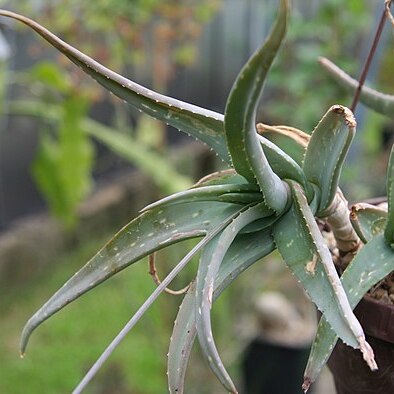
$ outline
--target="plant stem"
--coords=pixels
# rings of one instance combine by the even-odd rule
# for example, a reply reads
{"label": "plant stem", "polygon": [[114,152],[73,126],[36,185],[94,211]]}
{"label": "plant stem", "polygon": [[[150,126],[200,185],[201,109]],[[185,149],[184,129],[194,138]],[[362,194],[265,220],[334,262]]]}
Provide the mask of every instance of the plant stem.
{"label": "plant stem", "polygon": [[330,226],[334,235],[338,249],[342,254],[353,253],[360,247],[360,240],[355,231],[350,221],[350,213],[347,201],[339,189],[330,208],[330,212],[326,219],[327,222]]}
{"label": "plant stem", "polygon": [[379,42],[387,16],[387,9],[386,11],[387,1],[376,31],[374,39],[370,50],[363,68],[359,81],[358,86],[353,99],[350,109],[354,112],[358,103],[361,91],[366,79],[371,63],[376,51],[377,46]]}

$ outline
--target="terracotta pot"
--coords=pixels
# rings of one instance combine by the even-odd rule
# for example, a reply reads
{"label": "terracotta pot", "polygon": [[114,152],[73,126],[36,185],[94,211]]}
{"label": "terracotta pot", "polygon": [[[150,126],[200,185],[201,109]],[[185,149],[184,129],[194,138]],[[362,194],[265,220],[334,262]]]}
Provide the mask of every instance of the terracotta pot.
{"label": "terracotta pot", "polygon": [[353,349],[343,344],[342,341],[338,341],[330,358],[328,364],[334,378],[337,394],[394,394],[394,305],[385,304],[367,296],[366,295],[356,308],[355,313],[364,329],[368,341],[374,350],[379,370],[373,373],[365,363],[360,352]]}

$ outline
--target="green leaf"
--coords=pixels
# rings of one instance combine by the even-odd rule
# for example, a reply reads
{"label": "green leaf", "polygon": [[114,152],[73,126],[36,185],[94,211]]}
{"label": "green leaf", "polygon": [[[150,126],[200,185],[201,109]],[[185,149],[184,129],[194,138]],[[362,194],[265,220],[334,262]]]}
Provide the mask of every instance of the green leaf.
{"label": "green leaf", "polygon": [[[202,141],[210,147],[227,163],[231,162],[227,147],[223,124],[223,115],[161,95],[137,84],[106,68],[60,39],[46,29],[30,19],[8,11],[0,10],[0,15],[17,19],[33,29],[56,48],[106,88],[140,110],[157,119],[161,120]],[[273,144],[269,145],[260,137],[260,142],[264,147],[264,151],[272,166],[279,176],[284,178],[288,177],[304,184],[302,172],[292,159],[286,156]],[[40,111],[41,116],[46,116],[46,111]],[[35,115],[31,108],[27,113]],[[280,172],[283,167],[284,173]]]}
{"label": "green leaf", "polygon": [[205,246],[200,259],[196,282],[196,323],[198,339],[210,367],[224,387],[229,391],[233,393],[237,392],[236,388],[222,362],[215,344],[212,332],[210,311],[212,306],[216,277],[225,256],[236,236],[242,228],[266,215],[266,207],[262,204],[249,207],[245,207],[243,211],[232,222],[232,223]]}
{"label": "green leaf", "polygon": [[274,240],[281,255],[290,269],[300,282],[312,300],[344,342],[353,347],[360,347],[364,353],[369,350],[368,345],[364,348],[363,340],[364,336],[361,326],[353,314],[334,266],[330,252],[326,243],[322,236],[302,190],[298,184],[291,183],[294,204],[288,212],[274,224],[273,229]]}
{"label": "green leaf", "polygon": [[318,124],[313,132],[306,151],[303,164],[303,169],[309,182],[316,184],[321,193],[317,216],[326,216],[326,212],[333,200],[337,189],[342,167],[349,148],[355,133],[356,123],[353,115],[350,110],[342,106],[336,105],[331,107]]}
{"label": "green leaf", "polygon": [[195,299],[195,281],[190,286],[180,306],[179,311],[175,320],[173,330],[170,339],[170,344],[168,354],[167,372],[168,378],[169,390],[171,394],[183,394],[184,390],[184,383],[188,362],[196,334],[195,316],[194,316],[196,300]]}
{"label": "green leaf", "polygon": [[298,165],[302,165],[306,149],[310,139],[310,135],[298,129],[288,126],[272,126],[260,123],[256,126],[259,134],[266,138],[277,146],[288,155],[293,158]]}
{"label": "green leaf", "polygon": [[[346,291],[351,307],[354,308],[369,289],[394,270],[394,252],[386,243],[383,234],[379,234],[364,246],[358,253],[340,278]],[[335,345],[338,338],[335,332],[330,326],[324,316],[320,321],[315,340],[312,347],[305,373],[305,388],[307,389],[311,383],[315,381],[322,368],[326,363]]]}
{"label": "green leaf", "polygon": [[388,213],[386,225],[384,232],[385,239],[388,244],[394,249],[394,144],[393,146],[390,155],[387,172],[387,176],[386,185],[387,191]]}
{"label": "green leaf", "polygon": [[[85,133],[96,139],[122,158],[138,166],[144,173],[150,177],[161,190],[167,193],[173,193],[191,186],[191,181],[186,177],[179,174],[168,161],[139,141],[114,128],[106,126],[86,116],[81,121],[81,127]],[[49,121],[56,126],[60,122],[61,116],[61,105],[48,105],[35,101],[19,100],[10,103],[11,113],[27,116],[36,116]]]}
{"label": "green leaf", "polygon": [[304,188],[308,197],[308,200],[313,198],[314,194],[314,190],[307,180],[303,170],[300,166],[292,157],[287,154],[282,150],[275,144],[262,136],[258,136],[259,140],[261,144],[265,155],[273,171],[282,179],[290,179],[295,181],[301,184]]}
{"label": "green leaf", "polygon": [[64,76],[64,73],[61,68],[57,64],[46,61],[41,61],[30,69],[29,68],[28,76],[29,80],[33,80],[34,82],[38,80],[43,83],[46,88],[50,87],[56,90],[56,92],[61,92],[65,94],[69,93],[72,88],[72,83],[70,79]]}
{"label": "green leaf", "polygon": [[263,88],[265,79],[283,40],[286,30],[289,10],[288,0],[281,0],[277,19],[271,34],[263,45],[251,58],[241,71],[230,93],[225,110],[225,130],[228,147],[233,165],[237,172],[245,177],[250,182],[258,182],[268,206],[277,212],[282,212],[287,204],[287,188],[280,178],[275,174],[270,166],[259,141],[255,126],[256,110]]}
{"label": "green leaf", "polygon": [[[253,184],[231,184],[213,185],[196,187],[183,191],[174,194],[157,201],[144,208],[143,211],[162,206],[162,205],[177,204],[185,202],[204,201],[216,201],[231,202],[235,195],[250,195],[261,199],[261,194],[257,193],[259,189]],[[230,196],[229,201],[226,201],[225,196]],[[267,212],[273,212],[268,209],[267,207]],[[244,203],[238,201],[235,203]]]}
{"label": "green leaf", "polygon": [[187,203],[162,207],[145,212],[132,221],[121,230],[80,270],[31,317],[23,330],[21,342],[21,351],[24,352],[29,338],[33,330],[45,320],[77,298],[131,264],[138,261],[145,256],[155,251],[185,239],[200,237],[226,227],[228,220],[238,213],[243,208],[237,205],[211,202],[203,202],[199,203]]}
{"label": "green leaf", "polygon": [[85,118],[83,122],[84,131],[102,143],[117,155],[136,165],[144,174],[148,175],[159,188],[165,193],[173,193],[190,187],[192,183],[188,178],[179,174],[167,159],[150,149],[145,144],[126,134],[88,118]]}
{"label": "green leaf", "polygon": [[[184,386],[185,374],[192,347],[196,336],[196,320],[195,311],[196,307],[195,290],[195,285],[192,285],[185,297],[182,303],[174,325],[174,329],[171,338],[168,356],[168,377],[170,393],[175,394],[182,394],[184,391]],[[220,267],[214,285],[213,301],[215,301],[224,289],[229,285],[244,271],[250,266],[273,251],[275,247],[270,230],[264,230],[252,234],[244,235],[238,234],[228,250]]]}
{"label": "green leaf", "polygon": [[138,109],[155,118],[173,126],[178,129],[204,142],[216,152],[224,161],[229,163],[230,159],[225,142],[223,127],[223,115],[162,95],[144,87],[112,71],[63,41],[55,35],[34,21],[18,14],[4,10],[0,10],[0,15],[15,19],[25,24],[34,30],[58,50],[65,55],[74,63],[108,90]]}
{"label": "green leaf", "polygon": [[194,246],[170,272],[162,281],[134,314],[117,335],[111,342],[89,370],[73,391],[76,394],[80,394],[85,389],[87,385],[100,369],[112,353],[146,312],[159,296],[174,279],[191,260],[195,255],[202,248],[214,237],[228,225],[233,217],[230,217],[225,223],[217,228],[212,232],[208,234]]}
{"label": "green leaf", "polygon": [[198,181],[194,186],[195,189],[201,186],[227,185],[230,184],[245,184],[247,181],[241,175],[237,174],[233,168],[219,171],[209,174]]}
{"label": "green leaf", "polygon": [[364,244],[368,242],[374,237],[379,234],[383,233],[386,225],[387,217],[387,211],[383,209],[376,206],[364,203],[359,203],[352,206],[351,211],[350,218],[352,225],[356,232],[359,237]]}
{"label": "green leaf", "polygon": [[77,206],[87,195],[90,190],[92,181],[91,176],[93,161],[93,146],[90,140],[82,128],[82,121],[88,109],[87,102],[80,97],[73,97],[65,99],[61,108],[60,107],[56,139],[47,134],[42,134],[39,152],[33,166],[33,174],[39,188],[47,200],[52,211],[69,225],[75,223],[75,211]]}
{"label": "green leaf", "polygon": [[[368,107],[379,113],[394,119],[394,95],[384,94],[368,87],[363,86],[360,97],[360,101]],[[337,83],[347,90],[350,94],[354,95],[358,87],[359,82],[351,77],[329,60],[325,58],[319,58],[319,62],[323,67]]]}
{"label": "green leaf", "polygon": [[[311,194],[311,190],[301,167],[289,156],[274,144],[265,138],[260,137],[259,140],[270,164],[279,177],[283,179],[292,179],[303,185],[308,194],[308,199]],[[52,122],[56,122],[59,116],[58,108],[52,105],[44,105],[41,103],[33,101],[19,101],[9,103],[10,113],[27,116],[37,116],[48,120]],[[238,174],[232,169],[228,169],[204,177],[198,184],[202,183],[213,184],[241,183],[246,183],[245,178]],[[95,133],[95,128],[97,124],[88,118],[83,124],[85,131],[92,134],[97,134],[97,138],[101,138],[104,143],[108,140],[109,144],[112,143],[108,133],[110,129],[105,126],[101,125],[98,131]],[[139,157],[138,152],[140,146],[137,142],[135,147],[130,148],[130,153],[126,152],[124,148],[115,143],[108,147],[114,150],[120,150],[117,152],[127,159],[133,160]],[[149,163],[143,167],[146,173],[151,174]],[[224,137],[222,143],[226,144]],[[143,164],[149,162],[148,158]],[[108,131],[104,136],[104,130]],[[168,167],[168,164],[163,167]]]}

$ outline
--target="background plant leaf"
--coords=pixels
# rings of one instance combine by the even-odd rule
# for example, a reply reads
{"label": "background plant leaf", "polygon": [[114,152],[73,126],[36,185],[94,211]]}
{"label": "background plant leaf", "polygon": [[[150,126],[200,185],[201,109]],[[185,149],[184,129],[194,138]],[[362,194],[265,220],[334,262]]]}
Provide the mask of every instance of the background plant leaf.
{"label": "background plant leaf", "polygon": [[94,157],[93,146],[90,139],[84,131],[82,125],[82,121],[86,114],[88,107],[87,102],[81,97],[68,97],[64,102],[59,115],[57,135],[53,136],[48,132],[42,136],[41,145],[33,166],[33,174],[39,188],[46,198],[52,211],[69,225],[75,224],[75,210],[77,205],[87,196],[92,184],[91,171]]}
{"label": "background plant leaf", "polygon": [[392,147],[388,164],[386,179],[387,196],[388,208],[388,213],[384,235],[387,243],[394,249],[394,189],[394,144]]}
{"label": "background plant leaf", "polygon": [[[365,86],[363,86],[360,97],[360,101],[367,106],[377,112],[394,119],[394,95],[385,94]],[[327,71],[335,81],[353,96],[358,86],[358,81],[351,77],[327,58],[320,57],[319,62],[325,71]]]}

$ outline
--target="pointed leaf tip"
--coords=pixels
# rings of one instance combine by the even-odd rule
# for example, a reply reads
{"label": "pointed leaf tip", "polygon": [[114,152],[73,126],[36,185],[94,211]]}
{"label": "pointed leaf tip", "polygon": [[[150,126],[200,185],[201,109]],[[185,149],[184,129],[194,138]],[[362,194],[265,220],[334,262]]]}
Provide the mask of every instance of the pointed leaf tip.
{"label": "pointed leaf tip", "polygon": [[310,387],[311,383],[311,379],[307,377],[306,378],[305,376],[304,381],[302,385],[302,389],[304,393],[307,393]]}
{"label": "pointed leaf tip", "polygon": [[205,143],[217,153],[226,163],[231,162],[225,141],[223,125],[223,115],[158,93],[134,82],[109,69],[67,43],[36,22],[19,14],[4,10],[0,10],[0,16],[8,17],[22,22],[37,33],[55,48],[66,56],[75,64],[94,79],[106,89],[141,111],[182,131]]}
{"label": "pointed leaf tip", "polygon": [[[25,351],[30,335],[40,324],[79,297],[123,269],[155,251],[186,239],[200,237],[212,232],[224,225],[229,218],[239,213],[240,205],[220,203],[213,201],[178,204],[160,207],[141,214],[122,229],[83,267],[62,286],[29,320],[23,330],[21,337],[21,352]],[[144,239],[140,238],[140,234],[152,234]]]}
{"label": "pointed leaf tip", "polygon": [[273,28],[268,38],[263,45],[259,48],[242,69],[233,86],[226,104],[224,124],[227,143],[233,165],[237,172],[253,183],[258,183],[268,207],[278,212],[282,212],[288,204],[288,188],[273,170],[259,142],[259,138],[255,128],[257,106],[262,93],[267,74],[278,52],[286,33],[289,10],[288,0],[281,0],[277,18]]}

